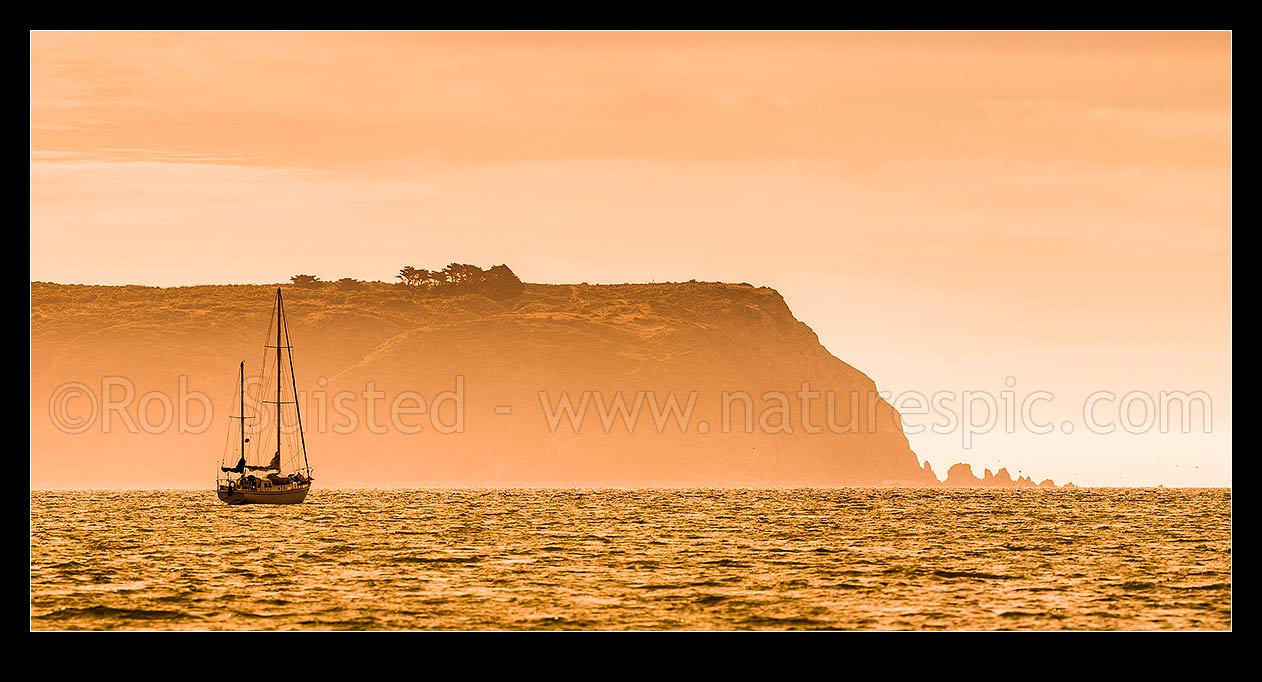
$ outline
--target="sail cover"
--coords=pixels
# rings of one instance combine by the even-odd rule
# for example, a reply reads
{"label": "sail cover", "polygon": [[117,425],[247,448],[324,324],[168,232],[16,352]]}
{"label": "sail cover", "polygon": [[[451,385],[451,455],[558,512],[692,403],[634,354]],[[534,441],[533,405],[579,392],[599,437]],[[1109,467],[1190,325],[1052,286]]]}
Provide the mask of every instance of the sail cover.
{"label": "sail cover", "polygon": [[281,469],[280,460],[280,451],[278,450],[273,456],[268,465],[264,466],[247,466],[246,468],[252,471],[262,471],[273,470],[278,471]]}
{"label": "sail cover", "polygon": [[235,467],[221,467],[221,471],[231,473],[242,473],[246,467],[246,461],[243,454]]}

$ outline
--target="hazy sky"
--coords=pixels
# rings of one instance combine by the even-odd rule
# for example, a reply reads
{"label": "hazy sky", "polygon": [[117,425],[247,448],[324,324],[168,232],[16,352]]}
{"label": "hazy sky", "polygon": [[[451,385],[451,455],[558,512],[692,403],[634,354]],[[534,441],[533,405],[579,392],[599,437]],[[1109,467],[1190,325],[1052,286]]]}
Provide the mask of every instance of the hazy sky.
{"label": "hazy sky", "polygon": [[[911,434],[912,447],[942,474],[953,461],[1096,484],[1230,485],[1231,478],[1231,106],[1229,33],[1145,33],[35,33],[31,35],[31,278],[48,282],[170,284],[283,281],[294,273],[390,280],[400,267],[506,263],[531,282],[718,280],[774,286],[828,348],[893,394],[1012,390],[1017,401],[1040,389],[1056,396],[1035,409],[1036,420],[1058,425],[1051,435],[1000,427],[964,445],[961,432]],[[1212,431],[1091,434],[1084,426],[1083,399],[1104,389],[1120,400],[1096,405],[1099,423],[1133,390],[1131,428],[1142,432],[1143,398],[1164,391],[1205,391],[1212,399]]]}

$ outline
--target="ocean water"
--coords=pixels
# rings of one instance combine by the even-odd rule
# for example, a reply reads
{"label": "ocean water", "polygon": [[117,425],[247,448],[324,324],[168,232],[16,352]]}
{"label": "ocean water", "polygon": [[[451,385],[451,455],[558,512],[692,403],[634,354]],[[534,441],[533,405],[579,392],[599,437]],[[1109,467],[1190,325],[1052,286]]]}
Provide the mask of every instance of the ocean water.
{"label": "ocean water", "polygon": [[227,507],[209,491],[31,492],[31,626],[32,630],[519,629],[627,630],[866,629],[1228,629],[1231,625],[1230,489],[922,490],[912,489],[681,490],[315,490],[304,505]]}

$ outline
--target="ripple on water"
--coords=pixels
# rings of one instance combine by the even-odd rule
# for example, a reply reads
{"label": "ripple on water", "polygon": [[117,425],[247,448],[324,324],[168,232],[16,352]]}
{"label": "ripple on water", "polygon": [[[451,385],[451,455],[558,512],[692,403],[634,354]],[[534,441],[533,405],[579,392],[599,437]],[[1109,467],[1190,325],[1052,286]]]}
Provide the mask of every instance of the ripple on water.
{"label": "ripple on water", "polygon": [[1229,629],[1231,625],[1230,490],[1041,490],[1019,491],[835,489],[821,490],[428,490],[354,491],[317,489],[303,506],[228,508],[203,491],[31,492],[31,629],[919,629]]}

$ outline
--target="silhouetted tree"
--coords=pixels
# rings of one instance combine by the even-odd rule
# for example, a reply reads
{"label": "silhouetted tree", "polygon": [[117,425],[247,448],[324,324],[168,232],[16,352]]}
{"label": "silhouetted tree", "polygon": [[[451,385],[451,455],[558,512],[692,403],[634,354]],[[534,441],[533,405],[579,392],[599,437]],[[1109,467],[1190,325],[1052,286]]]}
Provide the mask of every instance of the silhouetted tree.
{"label": "silhouetted tree", "polygon": [[305,288],[312,288],[317,287],[323,283],[318,277],[305,274],[299,274],[291,277],[291,281],[295,286]]}
{"label": "silhouetted tree", "polygon": [[484,274],[483,293],[496,300],[504,300],[514,298],[522,293],[524,285],[518,277],[504,264],[491,266]]}
{"label": "silhouetted tree", "polygon": [[447,285],[451,286],[458,290],[469,284],[480,282],[483,271],[478,267],[473,265],[456,263],[451,263],[441,271]]}
{"label": "silhouetted tree", "polygon": [[419,271],[415,268],[411,266],[406,266],[399,271],[397,278],[400,279],[402,284],[407,285],[416,285],[418,277]]}
{"label": "silhouetted tree", "polygon": [[481,293],[500,300],[511,298],[520,294],[524,289],[524,284],[505,264],[498,265],[486,270],[474,265],[453,262],[440,270],[432,271],[408,266],[401,269],[397,277],[403,285],[416,286],[441,294]]}
{"label": "silhouetted tree", "polygon": [[340,290],[360,290],[365,288],[364,284],[362,281],[347,277],[339,279],[336,283],[337,288]]}
{"label": "silhouetted tree", "polygon": [[416,272],[416,279],[415,283],[420,286],[430,288],[436,287],[439,283],[436,277],[436,273],[426,269],[418,269]]}

